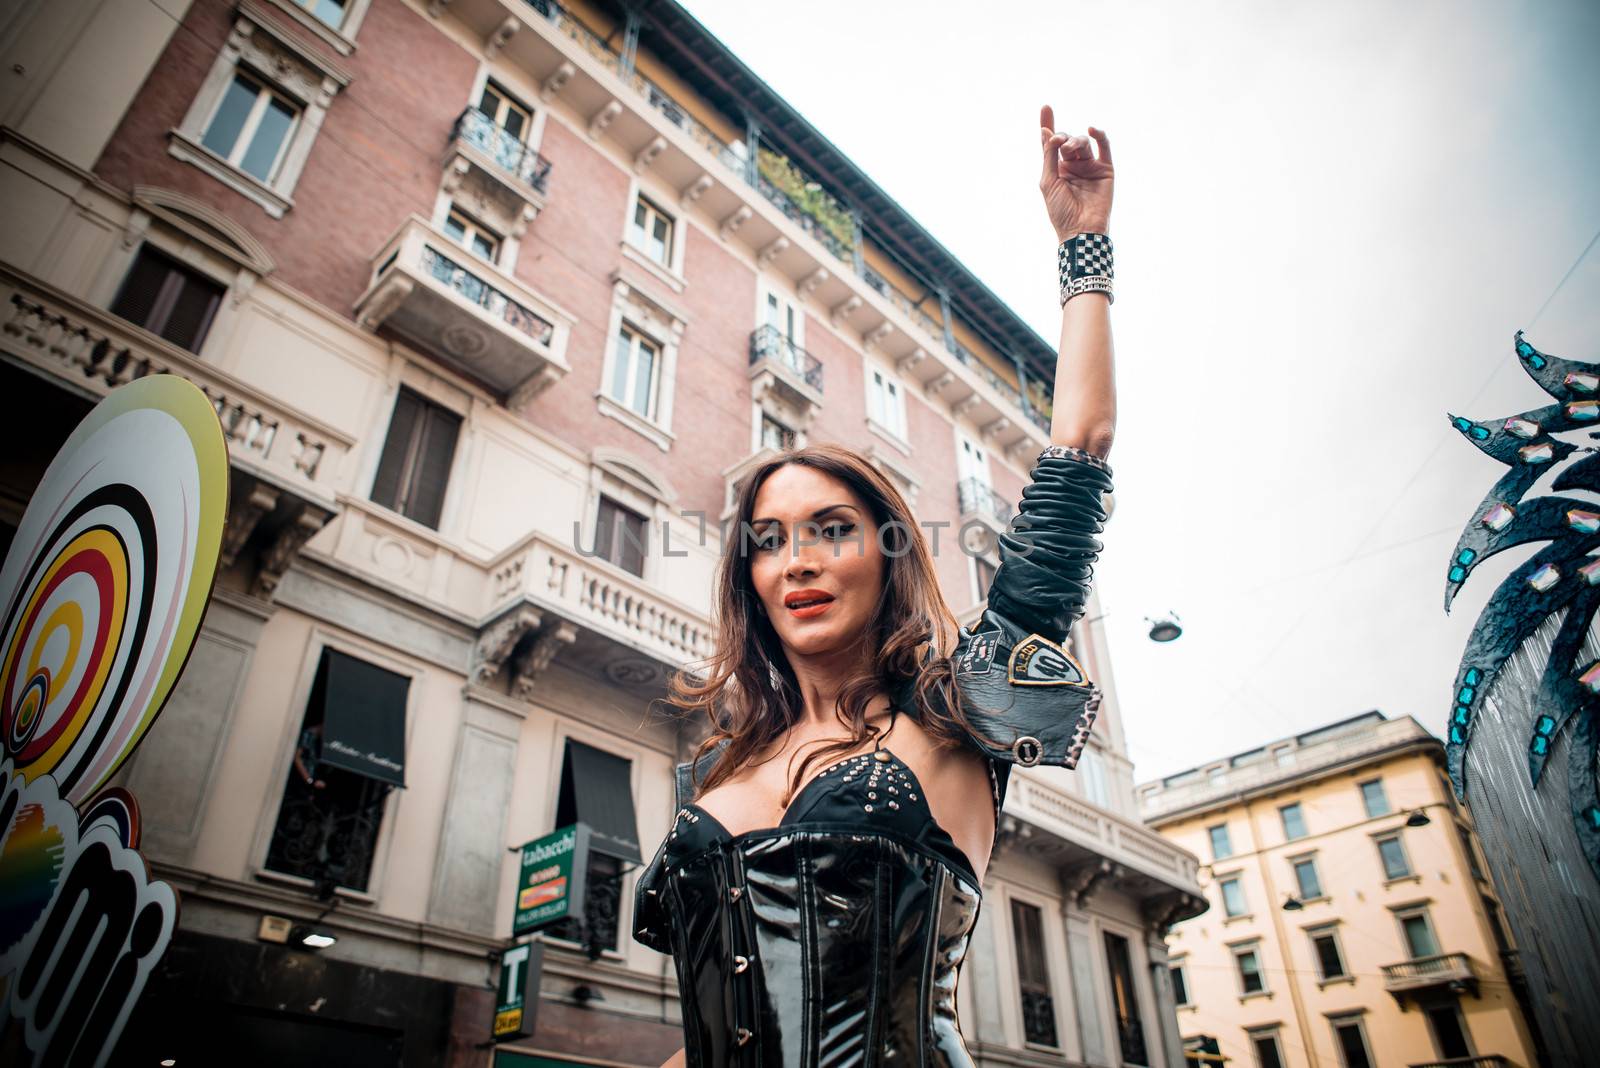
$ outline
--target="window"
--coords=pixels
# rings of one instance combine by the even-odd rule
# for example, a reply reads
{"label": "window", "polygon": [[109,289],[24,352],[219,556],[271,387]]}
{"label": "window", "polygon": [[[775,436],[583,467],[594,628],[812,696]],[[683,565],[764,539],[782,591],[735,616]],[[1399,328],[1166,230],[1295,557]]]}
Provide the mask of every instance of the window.
{"label": "window", "polygon": [[1367,816],[1371,818],[1386,815],[1392,811],[1387,798],[1382,779],[1374,779],[1359,784]]}
{"label": "window", "polygon": [[1334,1018],[1330,1021],[1334,1032],[1335,1043],[1339,1051],[1342,1068],[1372,1068],[1372,1061],[1363,1026],[1359,1017]]}
{"label": "window", "polygon": [[1405,877],[1411,874],[1409,862],[1398,833],[1375,839],[1380,856],[1385,878],[1391,880]]}
{"label": "window", "polygon": [[[169,132],[168,151],[258,204],[271,217],[280,218],[293,206],[290,198],[334,96],[348,84],[351,76],[318,48],[309,47],[300,33],[283,30],[276,19],[256,18],[252,5],[240,5],[211,66],[178,126]],[[353,46],[351,38],[369,0],[312,0],[283,6],[305,30],[346,55]],[[318,15],[343,9],[342,26],[335,31]]]}
{"label": "window", "polygon": [[1320,979],[1324,980],[1342,977],[1347,975],[1341,952],[1335,932],[1330,928],[1308,931],[1318,966]]}
{"label": "window", "polygon": [[1276,766],[1281,767],[1291,766],[1295,763],[1296,755],[1292,745],[1284,745],[1273,748],[1272,752]]}
{"label": "window", "polygon": [[1169,967],[1169,972],[1176,1006],[1184,1006],[1190,1004],[1187,977],[1184,957],[1172,962]]}
{"label": "window", "polygon": [[141,247],[111,308],[112,313],[138,325],[189,351],[198,353],[221,302],[226,288],[146,244]]}
{"label": "window", "polygon": [[1425,909],[1418,909],[1397,914],[1407,951],[1412,959],[1439,956],[1439,949]]}
{"label": "window", "polygon": [[1468,863],[1470,871],[1474,878],[1481,881],[1486,879],[1478,858],[1470,833],[1464,826],[1457,824],[1457,830],[1463,851]]}
{"label": "window", "polygon": [[1244,893],[1239,879],[1235,877],[1221,880],[1220,885],[1225,915],[1229,917],[1237,917],[1245,914],[1247,907]]}
{"label": "window", "polygon": [[492,263],[496,261],[500,242],[499,236],[452,205],[445,221],[444,230],[451,238],[474,253]]}
{"label": "window", "polygon": [[1323,897],[1323,892],[1314,857],[1306,857],[1293,860],[1292,865],[1298,888],[1298,896],[1303,900]]}
{"label": "window", "polygon": [[671,270],[673,257],[674,219],[642,195],[636,200],[633,217],[628,233],[630,242],[652,260]]}
{"label": "window", "polygon": [[1227,776],[1226,767],[1218,765],[1207,769],[1207,781],[1210,786],[1217,787],[1225,785]]}
{"label": "window", "polygon": [[513,99],[511,95],[492,81],[488,81],[485,86],[478,109],[510,137],[520,142],[526,142],[532,125],[532,112]]}
{"label": "window", "polygon": [[1279,807],[1285,838],[1291,840],[1305,837],[1308,833],[1305,823],[1301,805],[1298,802]]}
{"label": "window", "polygon": [[266,869],[313,881],[320,892],[337,886],[364,893],[369,886],[373,858],[387,797],[392,786],[403,784],[405,708],[410,679],[331,649],[322,650],[267,852]]}
{"label": "window", "polygon": [[656,343],[624,322],[619,328],[615,345],[615,355],[609,387],[612,398],[647,419],[655,418],[657,406],[657,382],[659,377],[660,349]]}
{"label": "window", "polygon": [[993,581],[998,569],[997,565],[989,559],[979,556],[973,556],[973,561],[977,600],[982,601],[987,599]]}
{"label": "window", "polygon": [[1021,998],[1025,1041],[1054,1047],[1058,1044],[1053,1003],[1049,980],[1042,926],[1042,913],[1037,906],[1015,899],[1011,902],[1011,916]]}
{"label": "window", "polygon": [[631,780],[632,761],[569,737],[565,744],[554,826],[565,827],[581,821],[590,827],[590,842],[586,868],[583,916],[570,916],[544,929],[546,934],[583,945],[591,960],[618,948],[618,920],[623,875],[641,860]]}
{"label": "window", "polygon": [[902,440],[906,438],[904,399],[900,391],[899,384],[881,370],[873,369],[870,378],[869,413],[872,420]]}
{"label": "window", "polygon": [[333,29],[339,29],[343,23],[347,12],[348,0],[295,0],[299,5],[307,9],[318,19]]}
{"label": "window", "polygon": [[595,537],[595,555],[611,562],[637,576],[643,577],[645,551],[648,534],[646,517],[622,505],[612,498],[602,495],[599,504]]}
{"label": "window", "polygon": [[788,450],[795,447],[796,436],[793,430],[764,412],[761,415],[760,446],[780,451]]}
{"label": "window", "polygon": [[1208,828],[1211,849],[1214,861],[1226,858],[1233,854],[1228,826],[1224,823]]}
{"label": "window", "polygon": [[1258,949],[1255,944],[1233,948],[1239,977],[1241,993],[1245,995],[1265,992],[1266,988]]}
{"label": "window", "polygon": [[1109,807],[1109,797],[1106,781],[1103,755],[1093,746],[1086,746],[1081,752],[1077,769],[1080,781],[1084,788],[1084,796],[1091,802],[1102,807]]}
{"label": "window", "polygon": [[1461,1016],[1458,1002],[1453,999],[1425,1007],[1425,1013],[1439,1057],[1447,1061],[1466,1060],[1473,1056]]}
{"label": "window", "polygon": [[1252,1031],[1248,1033],[1258,1068],[1284,1068],[1284,1064],[1278,1031],[1273,1029],[1268,1031]]}
{"label": "window", "polygon": [[1133,979],[1133,973],[1128,938],[1110,931],[1104,933],[1111,986],[1112,1005],[1117,1022],[1121,1059],[1124,1064],[1150,1065],[1146,1047],[1138,998]]}
{"label": "window", "polygon": [[255,79],[239,72],[227,88],[207,128],[202,144],[230,163],[264,183],[271,184],[299,111],[294,105]]}
{"label": "window", "polygon": [[462,419],[458,414],[402,386],[396,401],[371,495],[372,500],[430,528],[437,530]]}

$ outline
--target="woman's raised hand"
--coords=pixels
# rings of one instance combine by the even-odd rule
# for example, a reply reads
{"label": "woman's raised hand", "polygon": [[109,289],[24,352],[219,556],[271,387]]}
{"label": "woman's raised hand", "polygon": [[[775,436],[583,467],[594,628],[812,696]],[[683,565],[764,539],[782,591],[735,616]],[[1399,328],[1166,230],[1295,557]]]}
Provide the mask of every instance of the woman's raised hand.
{"label": "woman's raised hand", "polygon": [[[1040,186],[1051,222],[1060,241],[1082,232],[1108,233],[1113,185],[1113,168],[1109,141],[1104,131],[1088,126],[1088,136],[1059,133],[1054,128],[1053,109],[1047,104],[1040,110],[1040,137],[1043,153],[1043,168]],[[1094,145],[1100,150],[1096,157]]]}

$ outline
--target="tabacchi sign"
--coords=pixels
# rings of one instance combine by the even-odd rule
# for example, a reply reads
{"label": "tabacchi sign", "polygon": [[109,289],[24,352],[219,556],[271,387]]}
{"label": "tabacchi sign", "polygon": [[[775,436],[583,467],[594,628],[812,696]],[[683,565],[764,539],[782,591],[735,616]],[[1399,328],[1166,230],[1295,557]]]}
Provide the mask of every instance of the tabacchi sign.
{"label": "tabacchi sign", "polygon": [[512,930],[514,935],[521,935],[544,927],[573,915],[581,915],[584,901],[584,877],[589,849],[590,829],[586,824],[576,823],[524,844],[520,851],[521,860]]}

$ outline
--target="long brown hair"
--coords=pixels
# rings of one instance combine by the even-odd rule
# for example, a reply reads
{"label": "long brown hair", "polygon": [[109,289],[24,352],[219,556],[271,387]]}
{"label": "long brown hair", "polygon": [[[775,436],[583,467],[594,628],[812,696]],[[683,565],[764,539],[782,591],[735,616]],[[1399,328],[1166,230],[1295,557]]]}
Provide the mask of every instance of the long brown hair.
{"label": "long brown hair", "polygon": [[[960,628],[943,598],[926,541],[900,492],[861,453],[837,444],[819,444],[780,453],[755,466],[743,482],[716,583],[718,638],[701,683],[683,669],[673,673],[666,701],[684,710],[704,710],[712,730],[693,752],[693,762],[725,739],[728,747],[696,789],[695,798],[734,776],[799,720],[804,711],[798,684],[778,636],[763,611],[750,574],[754,501],[761,486],[772,473],[791,463],[811,468],[844,482],[868,507],[885,556],[884,586],[876,609],[859,640],[875,653],[865,669],[845,680],[839,692],[837,715],[852,734],[810,752],[794,775],[782,803],[787,806],[813,762],[834,754],[842,756],[882,730],[865,724],[865,711],[873,696],[886,689],[892,696],[911,680],[911,712],[940,748],[970,745],[951,658]],[[942,689],[948,700],[934,696]]]}

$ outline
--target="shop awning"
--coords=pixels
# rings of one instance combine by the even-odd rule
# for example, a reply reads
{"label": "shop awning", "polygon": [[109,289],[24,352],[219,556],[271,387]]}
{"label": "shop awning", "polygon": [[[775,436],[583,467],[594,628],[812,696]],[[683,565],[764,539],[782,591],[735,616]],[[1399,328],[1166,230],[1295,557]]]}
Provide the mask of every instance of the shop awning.
{"label": "shop awning", "polygon": [[575,740],[567,739],[555,826],[562,827],[581,821],[591,829],[590,846],[593,850],[636,863],[642,863],[630,777],[630,761]]}
{"label": "shop awning", "polygon": [[322,762],[379,781],[404,788],[405,716],[409,678],[331,649],[325,650],[313,688],[313,701],[321,698],[323,730],[320,758]]}

